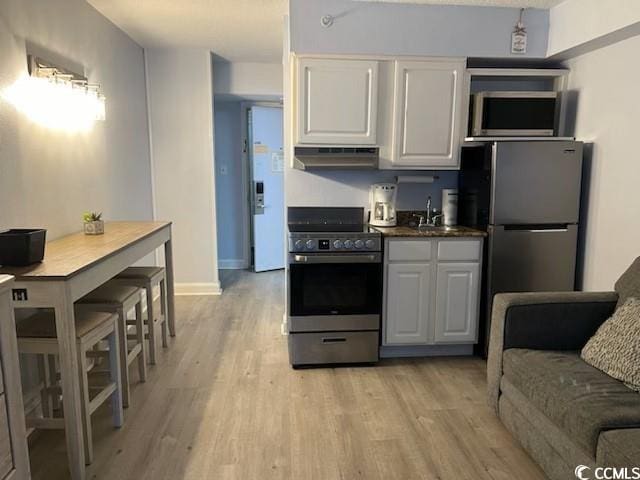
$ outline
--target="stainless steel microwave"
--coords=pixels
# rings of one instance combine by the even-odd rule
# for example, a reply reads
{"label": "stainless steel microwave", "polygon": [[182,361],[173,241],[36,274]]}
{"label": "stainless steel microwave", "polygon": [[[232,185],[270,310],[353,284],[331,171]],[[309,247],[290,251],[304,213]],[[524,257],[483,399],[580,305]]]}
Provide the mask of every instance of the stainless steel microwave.
{"label": "stainless steel microwave", "polygon": [[470,135],[477,136],[556,136],[558,92],[552,91],[522,91],[518,92],[508,91],[487,91],[474,94],[471,104],[470,125]]}

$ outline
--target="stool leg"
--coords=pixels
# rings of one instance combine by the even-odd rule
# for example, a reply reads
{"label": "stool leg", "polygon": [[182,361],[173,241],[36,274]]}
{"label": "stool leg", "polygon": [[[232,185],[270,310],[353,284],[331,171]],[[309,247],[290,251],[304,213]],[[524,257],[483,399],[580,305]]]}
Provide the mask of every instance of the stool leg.
{"label": "stool leg", "polygon": [[120,428],[124,422],[124,417],[122,395],[123,384],[122,384],[119,346],[120,342],[117,324],[112,333],[108,336],[109,352],[110,377],[112,382],[116,383],[116,389],[112,395],[112,399],[111,403],[112,407],[113,422],[114,426]]}
{"label": "stool leg", "polygon": [[89,409],[90,403],[88,379],[86,352],[84,345],[78,344],[77,353],[78,359],[80,387],[82,396],[81,406],[82,424],[84,441],[85,459],[85,463],[89,466],[93,461],[92,430],[91,421],[91,415]]}
{"label": "stool leg", "polygon": [[[48,359],[46,364],[48,364],[49,372],[49,377],[53,385],[58,385],[58,371],[56,365],[56,355],[47,355]],[[51,395],[52,407],[54,411],[59,410],[60,408],[60,398],[58,393],[56,393]]]}
{"label": "stool leg", "polygon": [[159,286],[160,291],[161,313],[161,323],[162,341],[162,345],[165,349],[168,345],[167,326],[167,319],[166,296],[165,281],[160,279]]}
{"label": "stool leg", "polygon": [[122,399],[123,405],[126,409],[130,403],[129,372],[127,359],[128,355],[127,340],[126,313],[123,308],[119,308],[117,312],[119,317],[117,327],[119,335],[120,366],[121,370],[122,392]]}
{"label": "stool leg", "polygon": [[43,383],[43,388],[41,392],[41,399],[43,415],[46,418],[53,418],[53,410],[51,402],[51,396],[48,389],[53,385],[50,379],[50,371],[48,363],[48,356],[44,354],[42,355],[37,355],[39,376]]}
{"label": "stool leg", "polygon": [[163,315],[165,319],[168,323],[169,334],[172,338],[176,336],[175,325],[174,319],[170,318],[169,319],[168,310],[167,283],[166,276],[161,283],[161,293],[163,296]]}
{"label": "stool leg", "polygon": [[140,381],[145,382],[147,377],[146,372],[146,362],[145,358],[147,354],[145,343],[144,324],[142,308],[142,304],[140,300],[135,306],[136,334],[137,341],[141,346],[141,351],[138,357],[138,365]]}
{"label": "stool leg", "polygon": [[147,310],[147,321],[148,331],[150,364],[154,365],[156,364],[157,348],[156,339],[157,333],[155,327],[155,319],[153,303],[153,293],[151,284],[147,282],[146,288]]}

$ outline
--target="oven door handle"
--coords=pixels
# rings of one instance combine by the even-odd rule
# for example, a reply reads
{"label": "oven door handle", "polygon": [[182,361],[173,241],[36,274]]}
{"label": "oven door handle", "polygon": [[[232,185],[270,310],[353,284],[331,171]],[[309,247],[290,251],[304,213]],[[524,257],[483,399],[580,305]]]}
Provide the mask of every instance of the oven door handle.
{"label": "oven door handle", "polygon": [[381,257],[380,253],[371,253],[373,254],[355,255],[342,254],[336,255],[300,255],[296,254],[292,255],[290,263],[299,264],[311,264],[350,263],[381,263]]}

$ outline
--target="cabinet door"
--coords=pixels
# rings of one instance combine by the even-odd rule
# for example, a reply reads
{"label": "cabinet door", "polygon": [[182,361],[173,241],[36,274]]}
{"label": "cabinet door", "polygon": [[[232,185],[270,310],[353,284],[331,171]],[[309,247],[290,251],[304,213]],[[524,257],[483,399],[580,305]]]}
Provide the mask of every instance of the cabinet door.
{"label": "cabinet door", "polygon": [[439,264],[437,268],[436,304],[435,334],[434,338],[436,343],[476,342],[477,337],[478,302],[479,292],[479,263],[452,263],[450,264]]}
{"label": "cabinet door", "polygon": [[426,344],[428,338],[429,312],[431,289],[431,264],[388,264],[385,328],[386,340],[385,344],[389,345],[410,344],[415,345]]}
{"label": "cabinet door", "polygon": [[298,65],[298,143],[305,144],[362,145],[374,145],[376,141],[378,83],[378,62],[372,61],[325,59],[300,59]]}
{"label": "cabinet door", "polygon": [[463,99],[464,72],[465,64],[464,60],[443,61],[396,61],[395,84],[393,154],[392,163],[394,167],[435,168],[457,168],[459,164],[459,151],[462,133],[461,124],[464,117],[462,110],[465,103]]}

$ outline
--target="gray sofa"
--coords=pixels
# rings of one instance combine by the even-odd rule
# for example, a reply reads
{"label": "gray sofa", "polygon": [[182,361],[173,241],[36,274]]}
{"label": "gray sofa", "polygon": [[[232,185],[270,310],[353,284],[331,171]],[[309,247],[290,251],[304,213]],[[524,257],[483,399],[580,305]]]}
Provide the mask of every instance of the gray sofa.
{"label": "gray sofa", "polygon": [[505,425],[552,480],[574,479],[574,470],[579,464],[591,467],[640,467],[640,394],[628,388],[622,383],[583,362],[580,357],[580,350],[603,322],[630,296],[640,297],[640,256],[616,283],[614,292],[522,293],[496,295],[494,301],[488,363],[488,388],[489,402]]}

